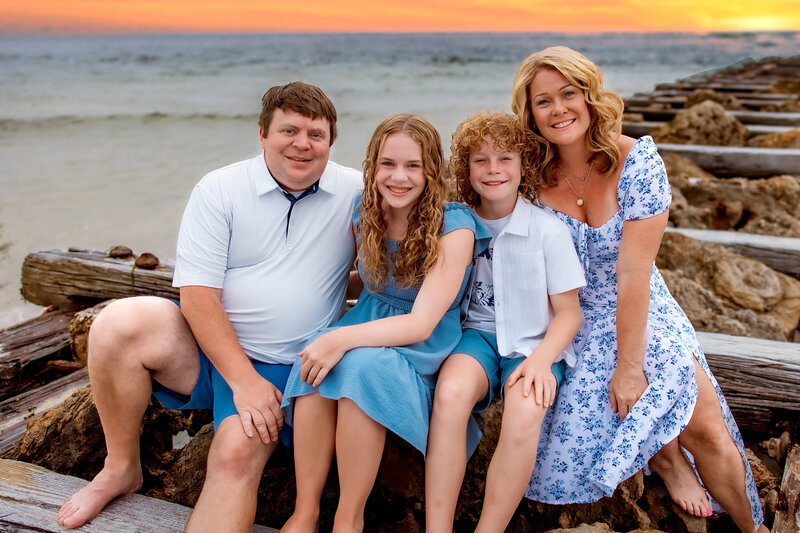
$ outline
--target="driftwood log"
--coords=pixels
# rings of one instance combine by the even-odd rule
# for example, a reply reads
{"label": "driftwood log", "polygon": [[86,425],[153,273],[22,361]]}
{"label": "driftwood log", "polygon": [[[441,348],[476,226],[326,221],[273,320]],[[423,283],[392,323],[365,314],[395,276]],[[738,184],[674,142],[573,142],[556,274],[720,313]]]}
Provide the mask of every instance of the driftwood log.
{"label": "driftwood log", "polygon": [[63,403],[75,391],[89,384],[88,370],[84,368],[44,385],[3,401],[0,405],[0,456],[5,455],[20,439],[25,432],[27,420]]}
{"label": "driftwood log", "polygon": [[[748,125],[761,125],[784,126],[796,127],[800,126],[800,113],[794,112],[741,111],[735,110],[728,110],[727,112],[737,119],[743,124]],[[684,110],[676,108],[659,108],[643,106],[628,106],[625,111],[628,113],[635,113],[643,115],[645,120],[658,121],[666,121],[670,120]]]}
{"label": "driftwood log", "polygon": [[22,272],[22,295],[26,300],[41,305],[58,305],[77,299],[100,300],[138,295],[158,295],[175,299],[179,298],[179,289],[171,287],[173,272],[173,268],[169,266],[161,266],[154,270],[147,270],[136,267],[132,259],[115,259],[102,252],[82,252],[45,251],[29,254],[24,260]]}
{"label": "driftwood log", "polygon": [[[88,483],[84,480],[52,472],[40,467],[16,461],[0,459],[0,530],[19,532],[62,532],[66,530],[57,523],[58,510],[65,499]],[[113,500],[96,518],[79,529],[83,532],[107,533],[111,532],[152,533],[183,532],[191,510],[187,507],[137,494],[129,494]],[[263,533],[276,532],[271,528],[256,525],[253,532]]]}
{"label": "driftwood log", "polygon": [[[743,92],[727,91],[727,95],[758,100],[767,100],[777,103],[794,100],[798,100],[798,95],[790,93],[761,93]],[[696,88],[673,88],[669,89],[655,90],[649,93],[635,93],[632,97],[639,98],[647,98],[651,96],[655,98],[665,96],[687,96],[695,92]]]}
{"label": "driftwood log", "polygon": [[732,176],[743,177],[769,177],[783,174],[800,175],[800,149],[780,148],[770,148],[694,145],[663,143],[658,145],[658,150],[661,154],[668,153],[674,153],[690,158],[696,165],[718,177]]}
{"label": "driftwood log", "polygon": [[46,312],[38,317],[8,328],[0,330],[0,401],[33,387],[44,381],[41,374],[47,370],[46,361],[59,357],[69,358],[69,339],[68,328],[75,309]]}
{"label": "driftwood log", "polygon": [[669,227],[666,231],[680,233],[696,240],[722,245],[733,252],[758,260],[773,269],[791,275],[800,276],[800,239],[794,238],[755,234],[741,232]]}
{"label": "driftwood log", "polygon": [[772,533],[796,533],[800,532],[800,446],[794,446],[789,453],[785,465],[781,486],[781,496],[779,500],[772,529]]}
{"label": "driftwood log", "polygon": [[[682,109],[687,101],[690,93],[683,95],[654,95],[634,96],[629,98],[625,101],[626,107],[631,108],[647,106],[654,104],[660,104],[666,106],[670,106],[674,109]],[[796,94],[792,97],[780,99],[770,98],[771,99],[756,98],[752,98],[748,95],[737,98],[738,102],[743,106],[751,108],[760,108],[798,100]],[[730,93],[725,94],[730,95]]]}
{"label": "driftwood log", "polygon": [[[636,138],[646,135],[652,130],[665,124],[665,122],[651,121],[646,122],[624,122],[622,129],[623,134]],[[794,129],[793,127],[787,126],[753,125],[746,126],[749,136],[769,134],[786,131]]]}

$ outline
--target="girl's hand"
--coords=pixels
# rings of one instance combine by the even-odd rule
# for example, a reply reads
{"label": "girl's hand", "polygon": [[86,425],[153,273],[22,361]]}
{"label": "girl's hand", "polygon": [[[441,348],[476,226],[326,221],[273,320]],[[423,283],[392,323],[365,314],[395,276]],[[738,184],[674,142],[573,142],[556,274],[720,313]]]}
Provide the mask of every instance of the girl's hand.
{"label": "girl's hand", "polygon": [[341,360],[346,351],[343,342],[339,339],[341,330],[334,330],[323,335],[316,339],[297,355],[302,359],[301,366],[300,379],[305,382],[315,387],[319,385],[327,375],[332,368]]}
{"label": "girl's hand", "polygon": [[617,411],[623,421],[635,404],[645,391],[649,384],[641,368],[634,368],[626,366],[618,366],[614,373],[609,386],[609,395],[613,413]]}
{"label": "girl's hand", "polygon": [[523,379],[523,396],[527,398],[533,388],[534,399],[535,403],[547,407],[551,406],[554,401],[557,387],[556,379],[551,370],[551,365],[539,358],[534,353],[518,366],[508,377],[505,385],[507,389],[515,384],[519,379]]}

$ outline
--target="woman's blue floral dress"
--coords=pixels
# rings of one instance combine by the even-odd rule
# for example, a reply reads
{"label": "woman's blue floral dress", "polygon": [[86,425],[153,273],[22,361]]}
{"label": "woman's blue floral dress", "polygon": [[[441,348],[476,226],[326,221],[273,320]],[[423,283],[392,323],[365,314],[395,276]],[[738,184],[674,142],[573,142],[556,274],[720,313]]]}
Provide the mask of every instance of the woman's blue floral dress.
{"label": "woman's blue floral dress", "polygon": [[[757,489],[745,455],[744,444],[726,401],[710,370],[688,319],[669,292],[655,264],[652,268],[644,370],[649,386],[623,422],[610,408],[609,384],[617,363],[616,317],[617,295],[616,265],[624,221],[647,218],[669,210],[671,194],[664,164],[651,137],[643,137],[636,142],[625,161],[616,193],[620,210],[601,227],[593,227],[547,207],[567,224],[585,270],[587,286],[578,292],[585,321],[573,342],[578,362],[573,368],[568,368],[550,416],[542,432],[536,466],[525,496],[538,501],[557,504],[592,502],[612,494],[618,484],[646,466],[649,459],[684,430],[690,419],[698,396],[693,354],[716,389],[724,419],[746,465],[746,483],[754,521],[758,525],[764,521]],[[715,501],[712,506],[720,510]]]}

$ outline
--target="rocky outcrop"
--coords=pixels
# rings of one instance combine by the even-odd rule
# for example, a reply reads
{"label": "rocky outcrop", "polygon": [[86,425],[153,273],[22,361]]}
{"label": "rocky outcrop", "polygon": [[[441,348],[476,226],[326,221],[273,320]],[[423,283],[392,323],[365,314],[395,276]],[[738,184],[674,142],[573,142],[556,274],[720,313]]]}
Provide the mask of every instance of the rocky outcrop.
{"label": "rocky outcrop", "polygon": [[688,109],[707,100],[718,103],[724,108],[728,110],[740,110],[744,109],[737,97],[727,93],[720,93],[710,89],[695,89],[687,98],[684,107]]}
{"label": "rocky outcrop", "polygon": [[651,130],[650,134],[657,143],[697,144],[708,145],[735,146],[743,146],[748,136],[748,129],[722,107],[721,105],[708,99],[677,114],[673,120],[655,129]]}
{"label": "rocky outcrop", "polygon": [[[771,148],[800,148],[800,128],[796,128],[790,130],[764,135],[760,135],[750,138],[747,142],[747,146]],[[800,163],[798,163],[798,172],[800,175]]]}
{"label": "rocky outcrop", "polygon": [[758,261],[733,253],[718,245],[697,241],[676,233],[666,233],[655,261],[671,292],[697,330],[739,335],[785,341],[791,339],[800,319],[800,281],[770,269]]}
{"label": "rocky outcrop", "polygon": [[786,175],[757,180],[743,178],[718,179],[703,173],[676,155],[665,158],[674,199],[670,211],[670,224],[677,227],[730,230],[787,237],[800,237],[800,178]]}

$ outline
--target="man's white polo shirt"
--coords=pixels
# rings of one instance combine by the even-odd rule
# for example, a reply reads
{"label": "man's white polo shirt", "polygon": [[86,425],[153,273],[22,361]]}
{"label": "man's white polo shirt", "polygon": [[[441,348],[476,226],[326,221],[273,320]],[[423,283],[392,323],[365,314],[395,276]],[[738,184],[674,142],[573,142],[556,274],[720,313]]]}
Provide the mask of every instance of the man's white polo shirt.
{"label": "man's white polo shirt", "polygon": [[354,261],[354,247],[351,229],[351,218],[355,195],[364,186],[360,172],[329,162],[319,181],[319,190],[297,201],[293,207],[269,172],[263,154],[209,173],[196,185],[184,213],[178,238],[173,286],[202,286],[222,289],[222,301],[241,345],[251,359],[271,363],[291,364],[312,334],[318,329],[332,324],[342,314],[348,272]]}

